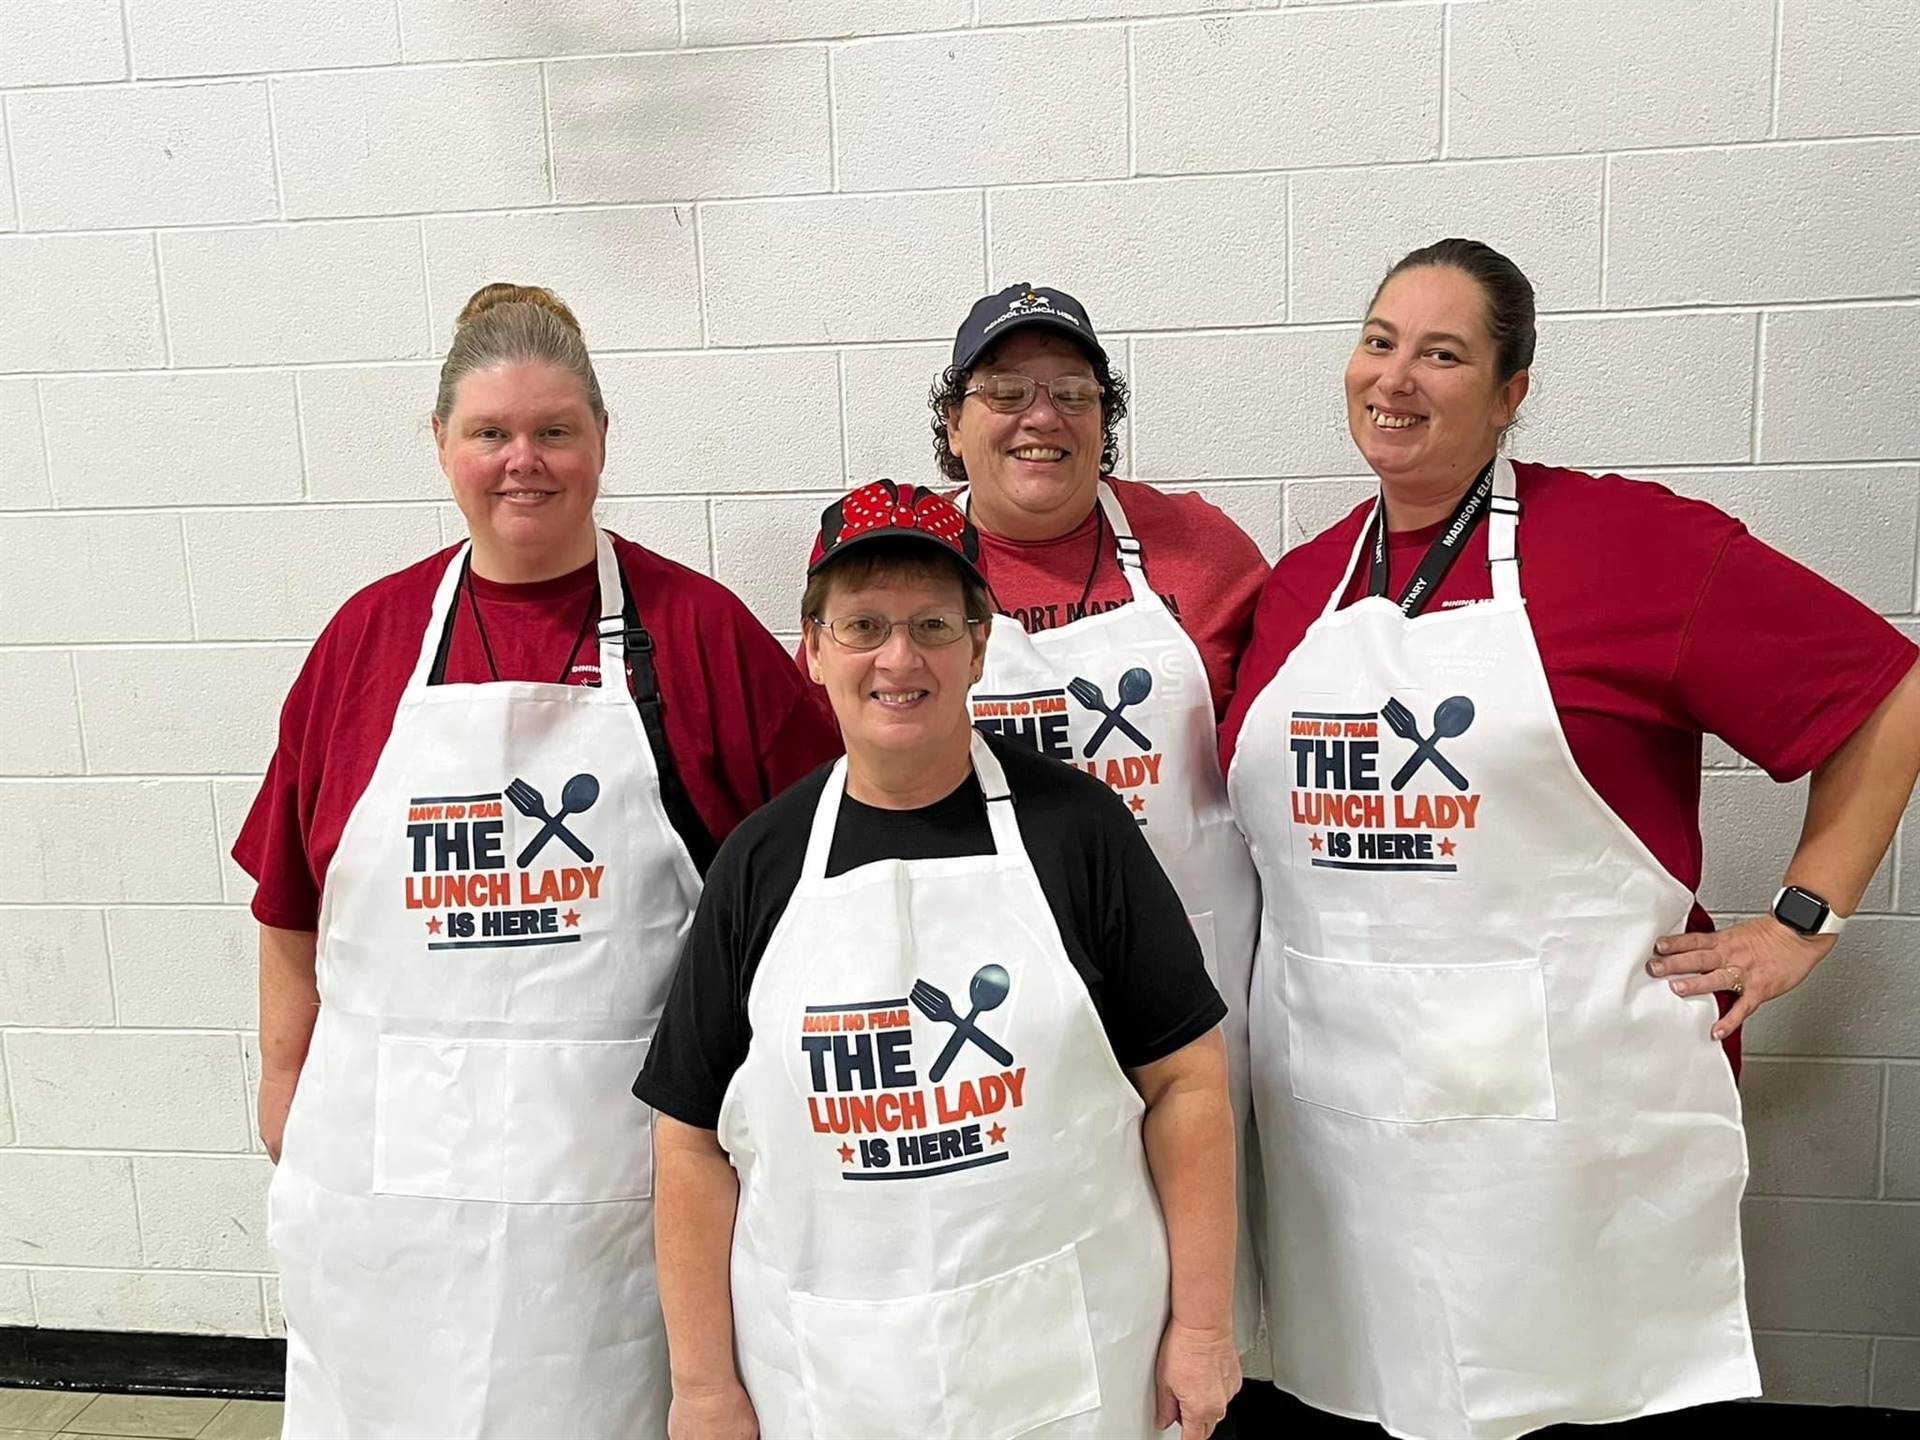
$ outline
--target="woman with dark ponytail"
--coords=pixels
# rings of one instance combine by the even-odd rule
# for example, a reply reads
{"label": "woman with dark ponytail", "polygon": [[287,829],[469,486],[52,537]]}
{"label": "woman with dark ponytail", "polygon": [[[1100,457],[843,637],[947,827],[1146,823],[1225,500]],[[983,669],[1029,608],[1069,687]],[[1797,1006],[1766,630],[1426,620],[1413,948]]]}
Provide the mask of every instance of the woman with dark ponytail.
{"label": "woman with dark ponytail", "polygon": [[[1759,1393],[1744,1294],[1738,1208],[1748,1169],[1734,1067],[1739,1028],[1758,1008],[1801,983],[1827,954],[1885,852],[1920,767],[1920,687],[1913,644],[1852,597],[1758,541],[1733,517],[1657,485],[1505,459],[1500,445],[1528,393],[1536,341],[1533,288],[1515,265],[1482,243],[1449,238],[1396,264],[1370,303],[1344,378],[1349,427],[1380,493],[1278,563],[1266,585],[1223,732],[1231,802],[1261,875],[1264,910],[1250,1003],[1253,1097],[1266,1190],[1265,1276],[1277,1383],[1316,1407],[1379,1421],[1398,1436],[1505,1440],[1557,1422],[1606,1422]],[[1694,897],[1700,880],[1699,771],[1703,736],[1711,732],[1783,782],[1812,774],[1805,826],[1770,913],[1716,931]]]}
{"label": "woman with dark ponytail", "polygon": [[283,709],[279,744],[234,856],[259,882],[252,908],[261,925],[259,1130],[278,1166],[270,1193],[270,1238],[281,1280],[288,1335],[286,1437],[664,1437],[671,1386],[653,1256],[651,1112],[631,1096],[714,846],[745,815],[838,750],[831,722],[774,640],[724,587],[594,524],[609,416],[574,314],[548,289],[489,284],[467,302],[441,373],[432,432],[469,538],[352,596],[319,637]]}

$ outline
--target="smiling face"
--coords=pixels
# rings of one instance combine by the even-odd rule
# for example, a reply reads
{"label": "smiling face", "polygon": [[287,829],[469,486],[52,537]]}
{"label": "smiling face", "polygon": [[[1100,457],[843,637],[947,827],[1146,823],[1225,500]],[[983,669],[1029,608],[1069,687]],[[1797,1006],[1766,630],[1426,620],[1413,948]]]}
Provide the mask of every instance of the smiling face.
{"label": "smiling face", "polygon": [[1345,375],[1349,428],[1364,458],[1384,483],[1414,492],[1441,492],[1470,480],[1495,452],[1501,431],[1511,421],[1528,388],[1528,374],[1523,370],[1502,382],[1497,371],[1497,346],[1489,330],[1486,298],[1476,280],[1452,266],[1420,266],[1392,276],[1375,299]]}
{"label": "smiling face", "polygon": [[899,566],[871,573],[854,584],[836,581],[828,586],[817,620],[806,625],[805,644],[809,673],[828,693],[851,763],[879,761],[888,765],[918,756],[930,766],[966,753],[971,729],[967,695],[983,664],[988,625],[968,625],[966,639],[929,649],[913,642],[905,625],[897,625],[879,649],[858,652],[843,645],[824,627],[845,616],[870,616],[887,623],[940,613],[964,617],[967,606],[962,582],[950,566]]}
{"label": "smiling face", "polygon": [[[947,417],[949,446],[965,465],[975,523],[989,532],[1020,540],[1047,539],[1070,532],[1089,514],[1096,499],[1104,437],[1100,405],[1078,415],[1061,415],[1045,389],[1038,389],[1030,406],[1015,415],[994,412],[980,395],[967,396]],[[989,373],[1018,373],[1045,384],[1069,376],[1096,378],[1088,355],[1069,337],[1033,327],[1012,334],[974,366],[967,384],[976,385]]]}
{"label": "smiling face", "polygon": [[439,459],[473,540],[475,569],[485,578],[513,581],[546,578],[576,568],[592,558],[595,543],[592,513],[604,461],[605,421],[594,415],[581,380],[565,368],[543,363],[510,363],[467,373],[459,382],[450,414],[433,424]]}

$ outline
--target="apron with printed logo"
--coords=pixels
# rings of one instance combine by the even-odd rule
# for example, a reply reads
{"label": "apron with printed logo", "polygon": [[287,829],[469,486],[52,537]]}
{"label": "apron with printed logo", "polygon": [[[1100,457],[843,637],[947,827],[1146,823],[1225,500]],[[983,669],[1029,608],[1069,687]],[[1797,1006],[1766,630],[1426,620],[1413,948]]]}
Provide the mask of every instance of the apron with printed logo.
{"label": "apron with printed logo", "polygon": [[1228,804],[1208,675],[1197,647],[1148,581],[1142,551],[1116,494],[1103,480],[1098,494],[1132,598],[1130,603],[1031,635],[1004,614],[991,630],[983,675],[969,697],[977,728],[1024,744],[1102,778],[1126,801],[1189,915],[1209,972],[1230,1009],[1225,1023],[1241,1182],[1235,1301],[1235,1330],[1248,1374],[1266,1376],[1253,1219],[1259,1206],[1250,1126],[1247,1002],[1260,906],[1257,876]]}
{"label": "apron with printed logo", "polygon": [[815,813],[801,878],[769,942],[747,997],[752,1043],[726,1094],[717,1131],[741,1181],[731,1267],[738,1366],[764,1435],[782,1440],[1013,1440],[1143,1440],[1154,1435],[1154,1365],[1170,1302],[1167,1240],[1142,1141],[1143,1103],[1114,1057],[1084,981],[1072,966],[1021,838],[1000,762],[976,735],[972,763],[986,797],[995,854],[950,859],[876,862],[830,878],[825,874],[844,795],[846,760],[834,766]]}
{"label": "apron with printed logo", "polygon": [[1325,610],[1250,709],[1230,772],[1230,794],[1264,884],[1265,908],[1252,997],[1254,1095],[1268,1197],[1266,1279],[1276,1382],[1322,1409],[1379,1421],[1397,1436],[1504,1440],[1556,1422],[1609,1421],[1759,1393],[1744,1300],[1739,1204],[1748,1168],[1738,1099],[1726,1058],[1708,1035],[1718,1013],[1710,997],[1683,1002],[1644,970],[1656,937],[1683,929],[1693,899],[1588,785],[1568,750],[1521,595],[1512,466],[1493,466],[1488,524],[1493,600],[1413,618],[1382,595],[1339,608],[1380,517],[1378,506]]}
{"label": "apron with printed logo", "polygon": [[430,684],[467,561],[464,547],[440,584],[416,664],[368,788],[353,809],[325,881],[316,960],[321,1006],[270,1192],[270,1239],[280,1273],[289,1336],[285,1436],[662,1437],[671,1387],[653,1264],[650,1111],[631,1096],[701,884],[687,848],[666,818],[658,766],[627,686],[621,579],[610,538],[599,534],[600,686],[516,682]]}

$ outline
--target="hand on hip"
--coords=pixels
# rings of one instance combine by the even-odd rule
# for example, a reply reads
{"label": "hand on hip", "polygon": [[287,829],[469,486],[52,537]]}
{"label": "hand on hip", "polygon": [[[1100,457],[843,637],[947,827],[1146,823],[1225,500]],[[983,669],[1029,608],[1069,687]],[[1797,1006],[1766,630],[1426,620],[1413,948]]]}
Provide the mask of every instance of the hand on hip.
{"label": "hand on hip", "polygon": [[1728,990],[1736,1001],[1711,1031],[1716,1042],[1735,1032],[1761,1005],[1797,987],[1834,946],[1837,936],[1803,937],[1770,916],[1760,916],[1716,932],[1671,934],[1658,940],[1647,971],[1655,977],[1668,977],[1672,992],[1683,997]]}

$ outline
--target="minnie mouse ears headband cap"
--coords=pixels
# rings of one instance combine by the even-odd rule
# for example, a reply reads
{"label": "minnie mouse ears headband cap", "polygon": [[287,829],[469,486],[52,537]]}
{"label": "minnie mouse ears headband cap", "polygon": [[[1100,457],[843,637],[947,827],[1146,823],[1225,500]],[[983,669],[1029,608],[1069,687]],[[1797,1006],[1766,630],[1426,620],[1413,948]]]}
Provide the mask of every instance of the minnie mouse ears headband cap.
{"label": "minnie mouse ears headband cap", "polygon": [[979,542],[978,532],[958,506],[936,492],[884,478],[858,487],[823,510],[816,558],[809,567],[810,576],[856,545],[879,539],[913,540],[936,547],[960,561],[977,578],[983,579],[978,568]]}

